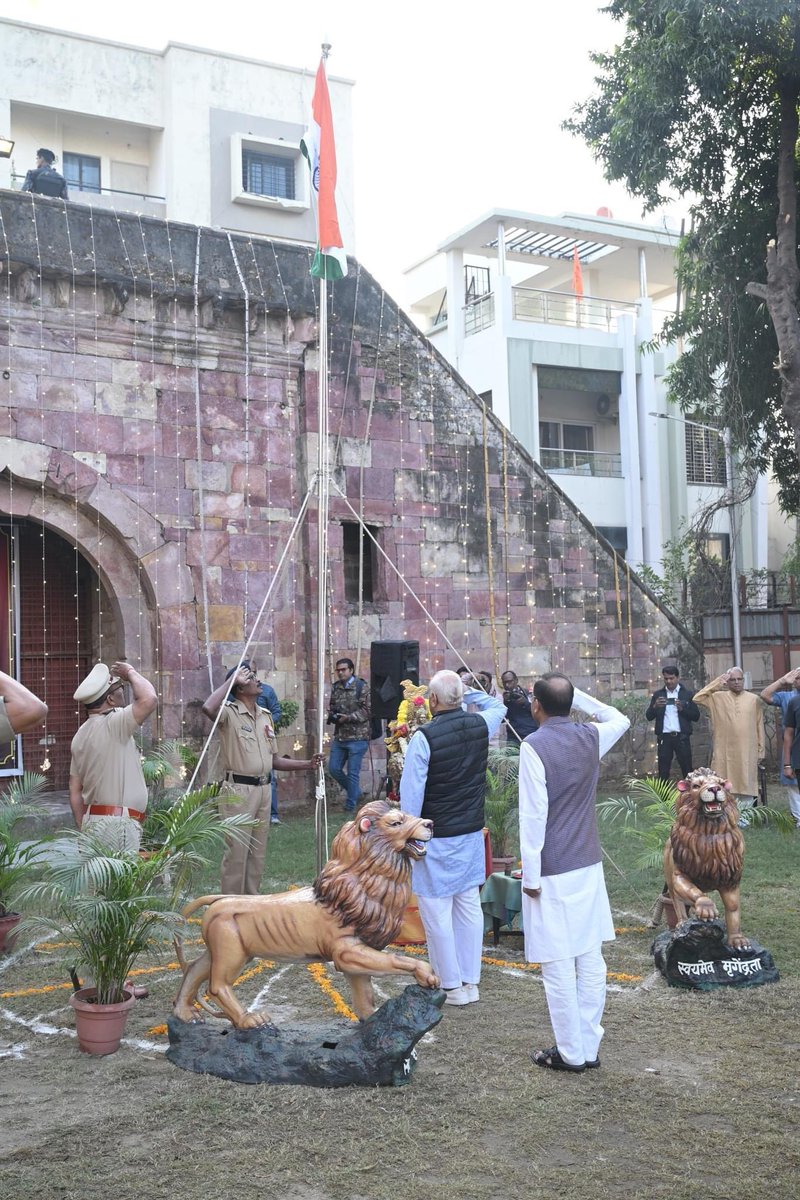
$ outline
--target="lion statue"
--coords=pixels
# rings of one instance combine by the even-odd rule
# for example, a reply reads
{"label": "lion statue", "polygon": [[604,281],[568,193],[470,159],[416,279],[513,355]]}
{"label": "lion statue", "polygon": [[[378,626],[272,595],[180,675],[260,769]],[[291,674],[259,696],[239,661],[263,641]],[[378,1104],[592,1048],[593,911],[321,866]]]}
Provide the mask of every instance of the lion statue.
{"label": "lion statue", "polygon": [[[236,1028],[247,1029],[270,1023],[267,1011],[245,1012],[234,994],[233,984],[249,958],[264,958],[305,962],[330,962],[349,979],[355,1013],[363,1020],[376,1011],[371,975],[410,973],[421,987],[436,988],[440,982],[427,962],[383,950],[398,934],[411,891],[411,861],[423,858],[432,835],[432,821],[410,816],[384,800],[363,805],[357,819],[344,824],[333,841],[331,857],[311,887],[284,893],[263,895],[204,895],[183,909],[184,918],[206,905],[201,927],[206,953],[187,966],[180,942],[175,945],[185,974],[173,1007],[177,1018],[189,1022],[200,1019],[195,1001],[214,1016],[227,1016]],[[219,1013],[198,996],[198,990],[207,980],[209,997],[224,1011]]]}
{"label": "lion statue", "polygon": [[737,824],[738,812],[729,781],[723,779],[709,768],[699,768],[677,784],[679,793],[675,820],[664,853],[664,870],[667,887],[679,919],[686,919],[688,906],[693,906],[698,920],[713,920],[717,915],[716,906],[706,893],[717,890],[724,906],[728,944],[735,949],[748,948],[750,944],[740,929],[740,883],[743,869],[744,841]]}

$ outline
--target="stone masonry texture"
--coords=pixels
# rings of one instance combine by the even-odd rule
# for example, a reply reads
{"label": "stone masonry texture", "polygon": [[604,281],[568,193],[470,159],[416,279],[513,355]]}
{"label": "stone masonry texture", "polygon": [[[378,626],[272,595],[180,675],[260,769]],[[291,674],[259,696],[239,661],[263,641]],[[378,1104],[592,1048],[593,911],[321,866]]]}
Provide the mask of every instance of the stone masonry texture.
{"label": "stone masonry texture", "polygon": [[[97,573],[99,605],[75,618],[98,658],[125,654],[157,682],[161,698],[159,734],[201,737],[205,728],[198,706],[227,668],[236,663],[245,637],[254,634],[252,655],[281,695],[298,700],[301,713],[291,737],[314,729],[317,567],[316,500],[313,496],[279,578],[275,571],[316,468],[318,425],[317,283],[309,275],[309,248],[0,191],[0,469],[0,512],[5,519],[37,521],[67,540]],[[548,478],[358,262],[351,260],[349,275],[330,287],[330,454],[333,483],[330,510],[331,655],[360,653],[359,673],[368,678],[371,640],[418,639],[423,678],[463,657],[474,669],[515,670],[526,681],[546,669],[560,669],[607,700],[643,694],[658,681],[661,661],[675,656],[688,680],[699,671],[698,647]],[[377,536],[379,550],[370,548],[374,597],[360,607],[345,594],[344,528],[358,513]]]}

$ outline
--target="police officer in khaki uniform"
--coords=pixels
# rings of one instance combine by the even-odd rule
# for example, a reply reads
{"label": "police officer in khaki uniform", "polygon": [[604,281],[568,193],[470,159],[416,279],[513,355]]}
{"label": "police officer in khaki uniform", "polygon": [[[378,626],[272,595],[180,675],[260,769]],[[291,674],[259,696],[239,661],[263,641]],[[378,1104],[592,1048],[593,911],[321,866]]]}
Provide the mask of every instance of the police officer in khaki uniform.
{"label": "police officer in khaki uniform", "polygon": [[[110,670],[105,664],[97,664],[74,693],[74,698],[85,705],[88,717],[72,739],[69,788],[71,809],[77,828],[91,833],[111,851],[138,852],[148,799],[139,750],[132,736],[157,707],[157,697],[154,687],[127,662],[116,662]],[[125,705],[125,684],[130,685],[133,697],[131,704]]]}
{"label": "police officer in khaki uniform", "polygon": [[257,704],[262,684],[248,662],[244,660],[237,674],[229,670],[224,683],[204,702],[203,711],[213,722],[219,712],[218,726],[224,772],[220,803],[225,816],[246,814],[258,820],[243,841],[230,841],[222,865],[221,891],[228,894],[258,894],[264,869],[270,825],[271,793],[271,773],[273,769],[290,771],[315,770],[321,760],[320,755],[304,761],[278,756],[274,730],[269,712]]}

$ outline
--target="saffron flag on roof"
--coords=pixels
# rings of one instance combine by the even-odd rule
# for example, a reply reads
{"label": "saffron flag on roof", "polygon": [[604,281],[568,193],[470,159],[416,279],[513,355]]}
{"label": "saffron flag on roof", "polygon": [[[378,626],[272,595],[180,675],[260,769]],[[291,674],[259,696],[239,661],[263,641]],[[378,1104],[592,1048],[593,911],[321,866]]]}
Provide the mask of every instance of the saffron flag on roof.
{"label": "saffron flag on roof", "polygon": [[312,119],[308,130],[301,143],[301,149],[309,164],[312,188],[316,198],[318,235],[317,249],[311,269],[312,277],[338,280],[347,274],[347,261],[338,222],[335,195],[337,172],[333,124],[329,94],[323,58],[318,67],[312,103]]}
{"label": "saffron flag on roof", "polygon": [[579,300],[583,299],[584,291],[581,260],[579,256],[577,244],[576,242],[573,249],[573,273],[572,278],[573,290]]}

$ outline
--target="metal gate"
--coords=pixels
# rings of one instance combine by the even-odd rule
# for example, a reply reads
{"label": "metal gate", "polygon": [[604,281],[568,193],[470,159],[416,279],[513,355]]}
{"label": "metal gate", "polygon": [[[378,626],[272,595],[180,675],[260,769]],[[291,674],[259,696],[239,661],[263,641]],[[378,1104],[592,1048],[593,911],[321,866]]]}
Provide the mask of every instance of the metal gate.
{"label": "metal gate", "polygon": [[48,717],[45,725],[23,736],[23,765],[26,770],[39,771],[50,761],[46,773],[54,790],[68,787],[71,740],[80,723],[81,713],[72,695],[89,668],[91,647],[93,583],[96,588],[96,575],[76,549],[57,534],[30,522],[19,522],[16,542],[19,564],[19,640],[21,681],[48,704]]}

